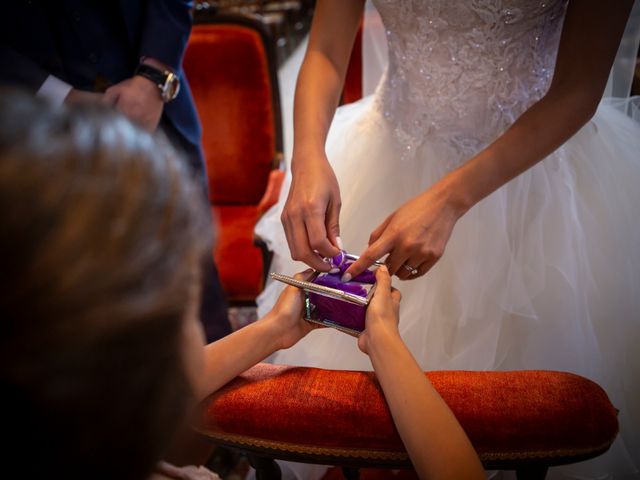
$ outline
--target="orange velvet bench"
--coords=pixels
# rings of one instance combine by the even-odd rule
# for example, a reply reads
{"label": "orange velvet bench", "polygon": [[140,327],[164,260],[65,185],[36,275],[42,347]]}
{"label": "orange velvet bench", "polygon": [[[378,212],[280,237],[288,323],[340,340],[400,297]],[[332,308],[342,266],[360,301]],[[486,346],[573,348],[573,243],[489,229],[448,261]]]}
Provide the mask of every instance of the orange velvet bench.
{"label": "orange velvet bench", "polygon": [[[273,459],[279,459],[342,466],[348,478],[357,478],[357,467],[411,468],[411,464],[394,424],[381,390],[373,372],[338,371],[264,364],[260,364],[236,378],[204,402],[197,431],[216,444],[246,451],[258,471],[258,479],[279,478],[279,470]],[[544,478],[548,467],[585,460],[603,454],[610,446],[618,432],[617,413],[603,390],[594,382],[573,374],[548,371],[487,372],[454,371],[439,371],[425,373],[461,423],[487,469],[516,470],[519,479]]]}

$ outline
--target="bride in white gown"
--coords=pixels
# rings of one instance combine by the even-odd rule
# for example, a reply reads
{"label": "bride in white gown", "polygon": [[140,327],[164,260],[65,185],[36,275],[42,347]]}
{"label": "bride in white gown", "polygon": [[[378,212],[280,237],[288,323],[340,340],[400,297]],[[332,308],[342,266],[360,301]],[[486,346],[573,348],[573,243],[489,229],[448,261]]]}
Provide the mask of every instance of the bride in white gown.
{"label": "bride in white gown", "polygon": [[[600,98],[632,1],[611,2],[604,13],[599,1],[526,0],[376,0],[385,27],[389,50],[388,68],[374,94],[337,110],[325,141],[349,52],[336,54],[323,76],[303,65],[297,91],[293,175],[288,175],[279,203],[261,220],[256,230],[274,252],[273,271],[290,274],[302,268],[290,255],[316,266],[310,245],[328,256],[339,242],[335,230],[341,195],[340,236],[346,250],[377,258],[389,253],[390,269],[407,282],[394,282],[403,294],[400,328],[405,341],[424,369],[477,369],[486,370],[551,369],[575,372],[601,383],[620,412],[621,435],[607,455],[572,469],[553,471],[548,478],[568,472],[584,478],[637,478],[640,461],[640,354],[635,353],[640,341],[640,125]],[[357,350],[354,339],[331,329],[322,329],[274,357],[273,362],[339,369],[372,369],[367,357]],[[352,39],[361,11],[361,2],[319,1],[305,64],[321,64],[320,51]],[[271,282],[259,298],[260,314],[272,307],[281,286]],[[333,29],[328,43],[322,29]],[[287,235],[279,220],[283,210]]]}

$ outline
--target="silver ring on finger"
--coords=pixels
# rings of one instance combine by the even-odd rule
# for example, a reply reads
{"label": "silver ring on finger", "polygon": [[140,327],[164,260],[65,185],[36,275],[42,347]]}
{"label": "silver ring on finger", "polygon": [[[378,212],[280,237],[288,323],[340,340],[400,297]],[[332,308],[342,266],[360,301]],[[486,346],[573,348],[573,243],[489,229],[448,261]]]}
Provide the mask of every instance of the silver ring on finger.
{"label": "silver ring on finger", "polygon": [[418,269],[409,265],[405,263],[405,264],[402,265],[406,270],[410,272],[410,275],[415,275],[418,273]]}

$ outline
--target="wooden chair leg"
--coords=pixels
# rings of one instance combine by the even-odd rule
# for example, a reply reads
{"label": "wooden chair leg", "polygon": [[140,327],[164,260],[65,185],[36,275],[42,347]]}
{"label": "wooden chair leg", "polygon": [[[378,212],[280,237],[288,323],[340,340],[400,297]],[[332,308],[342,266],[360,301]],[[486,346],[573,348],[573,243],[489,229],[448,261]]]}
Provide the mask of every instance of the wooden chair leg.
{"label": "wooden chair leg", "polygon": [[544,480],[548,471],[548,467],[544,466],[532,466],[530,467],[524,467],[516,470],[516,476],[517,480]]}
{"label": "wooden chair leg", "polygon": [[358,467],[342,467],[342,471],[343,475],[346,480],[359,480],[360,478],[360,472]]}
{"label": "wooden chair leg", "polygon": [[256,471],[256,480],[281,480],[281,471],[279,466],[275,460],[271,458],[258,456],[249,454],[248,456],[250,464]]}

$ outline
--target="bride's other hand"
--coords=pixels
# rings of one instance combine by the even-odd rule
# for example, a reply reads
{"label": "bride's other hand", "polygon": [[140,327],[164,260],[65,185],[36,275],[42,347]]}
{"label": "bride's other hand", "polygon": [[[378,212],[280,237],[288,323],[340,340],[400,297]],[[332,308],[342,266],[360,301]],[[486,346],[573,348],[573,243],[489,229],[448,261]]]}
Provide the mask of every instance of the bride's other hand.
{"label": "bride's other hand", "polygon": [[449,174],[428,191],[408,202],[394,213],[372,233],[369,246],[359,260],[344,273],[353,278],[379,258],[390,252],[387,262],[390,272],[396,274],[402,279],[412,279],[423,275],[433,266],[443,253],[455,222],[468,209],[546,157],[568,140],[594,116],[599,104],[634,1],[628,0],[608,3],[596,0],[586,0],[578,2],[569,2],[551,83],[545,95],[520,116],[507,130],[490,145]]}
{"label": "bride's other hand", "polygon": [[[284,349],[289,348],[295,344],[312,330],[321,326],[304,320],[303,315],[303,294],[301,290],[292,286],[288,286],[282,292],[272,310],[265,316],[264,321],[269,324],[269,329],[271,333],[276,340],[276,345],[277,349]],[[297,280],[308,280],[313,270],[309,269],[294,276]]]}
{"label": "bride's other hand", "polygon": [[281,216],[292,258],[304,262],[316,270],[328,271],[331,267],[322,261],[314,250],[324,257],[336,256],[342,247],[338,237],[339,233],[340,194],[336,177],[325,156],[325,145],[330,125],[340,98],[351,52],[363,12],[364,0],[320,0],[316,4],[306,54],[298,76],[294,106],[294,142],[291,169],[293,178],[289,196]]}
{"label": "bride's other hand", "polygon": [[466,209],[454,199],[446,185],[438,184],[407,202],[390,215],[387,219],[372,232],[368,247],[359,258],[345,273],[343,282],[355,277],[379,259],[389,254],[385,262],[391,275],[396,275],[403,280],[415,279],[427,273],[442,256],[455,224]]}
{"label": "bride's other hand", "polygon": [[281,216],[292,259],[304,262],[311,267],[320,271],[329,271],[330,265],[322,261],[318,253],[324,257],[333,257],[339,253],[339,216],[341,204],[339,186],[335,175],[324,154],[317,159],[305,159],[305,162],[295,162],[295,156],[292,182],[288,197]]}

